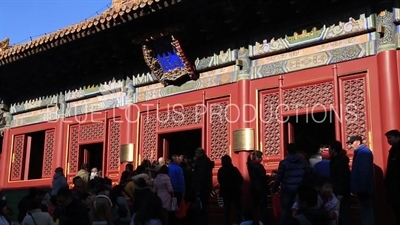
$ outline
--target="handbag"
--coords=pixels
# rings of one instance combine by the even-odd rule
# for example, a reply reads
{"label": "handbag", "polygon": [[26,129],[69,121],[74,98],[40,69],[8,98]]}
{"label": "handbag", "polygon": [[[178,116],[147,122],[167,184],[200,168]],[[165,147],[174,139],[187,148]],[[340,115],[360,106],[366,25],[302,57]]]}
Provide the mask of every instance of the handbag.
{"label": "handbag", "polygon": [[171,200],[171,211],[178,211],[179,209],[177,201],[177,198],[175,197],[174,196]]}
{"label": "handbag", "polygon": [[187,212],[189,209],[191,205],[190,202],[186,202],[185,200],[182,200],[180,205],[179,206],[179,210],[176,212],[175,217],[179,219],[182,219],[186,217],[187,213]]}
{"label": "handbag", "polygon": [[273,215],[276,219],[277,216],[278,218],[281,213],[282,209],[281,204],[281,200],[279,195],[277,194],[272,194],[271,197],[272,203]]}

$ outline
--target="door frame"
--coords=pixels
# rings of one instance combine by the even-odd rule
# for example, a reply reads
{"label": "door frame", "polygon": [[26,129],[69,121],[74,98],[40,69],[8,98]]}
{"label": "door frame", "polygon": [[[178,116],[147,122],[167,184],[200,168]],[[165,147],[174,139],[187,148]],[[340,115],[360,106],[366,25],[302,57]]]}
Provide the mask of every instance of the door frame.
{"label": "door frame", "polygon": [[169,135],[173,135],[175,133],[186,132],[188,131],[199,130],[201,135],[202,135],[201,142],[202,145],[204,140],[203,135],[203,129],[200,125],[199,127],[197,127],[186,129],[180,129],[176,131],[170,132],[157,133],[158,144],[157,145],[157,159],[161,157],[164,157],[165,159],[165,156],[169,155],[170,151],[169,146],[170,148],[170,142],[168,137]]}
{"label": "door frame", "polygon": [[[284,158],[286,155],[286,148],[289,143],[295,143],[295,131],[294,126],[289,120],[283,124],[284,128],[284,138],[283,142],[285,151],[284,152]],[[336,122],[337,118],[336,118],[334,110],[330,110],[325,112],[328,113],[333,116],[331,118],[333,119],[332,123],[334,128],[335,138],[337,141],[338,139],[337,134],[337,130],[340,129],[340,124],[339,126]],[[285,121],[286,119],[286,118],[294,116],[303,116],[312,113],[304,113],[302,114],[289,114],[284,116]],[[322,113],[320,112],[314,112],[317,113]],[[329,118],[328,116],[327,119]]]}

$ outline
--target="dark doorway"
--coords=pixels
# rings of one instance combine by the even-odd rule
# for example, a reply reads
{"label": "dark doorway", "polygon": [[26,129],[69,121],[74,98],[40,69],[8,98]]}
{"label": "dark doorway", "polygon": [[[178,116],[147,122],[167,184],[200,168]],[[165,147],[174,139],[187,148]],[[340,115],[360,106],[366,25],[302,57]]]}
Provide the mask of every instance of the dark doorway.
{"label": "dark doorway", "polygon": [[313,154],[318,150],[321,144],[326,144],[330,141],[336,139],[335,130],[335,114],[331,111],[318,113],[300,115],[287,117],[285,118],[286,124],[285,139],[286,143],[293,142],[297,144],[299,149],[308,155]]}
{"label": "dark doorway", "polygon": [[42,178],[42,174],[43,162],[45,143],[45,139],[46,131],[39,131],[35,132],[26,134],[26,139],[27,149],[30,148],[29,161],[29,165],[28,178],[29,180],[34,179],[38,179]]}
{"label": "dark doorway", "polygon": [[83,162],[88,164],[90,168],[96,167],[99,171],[103,169],[103,143],[93,143],[95,144],[80,145],[80,166]]}
{"label": "dark doorway", "polygon": [[194,156],[195,149],[202,146],[202,129],[195,129],[193,130],[189,130],[180,132],[176,132],[165,134],[160,135],[159,142],[159,156],[164,156],[165,158],[169,158],[175,154],[180,155],[184,155],[191,160]]}

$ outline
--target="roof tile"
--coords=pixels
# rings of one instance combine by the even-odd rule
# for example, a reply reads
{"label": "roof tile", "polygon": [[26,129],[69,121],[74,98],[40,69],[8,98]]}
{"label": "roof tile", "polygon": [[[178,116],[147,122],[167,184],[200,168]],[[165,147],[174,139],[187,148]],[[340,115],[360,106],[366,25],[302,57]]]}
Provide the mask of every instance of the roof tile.
{"label": "roof tile", "polygon": [[[75,35],[78,39],[87,35],[81,35],[80,33],[94,26],[97,28],[95,32],[108,28],[108,27],[117,25],[120,23],[109,23],[109,22],[127,14],[140,8],[143,8],[163,0],[126,0],[122,5],[118,4],[115,5],[101,14],[95,17],[67,27],[58,30],[52,33],[44,35],[29,42],[12,46],[0,52],[0,66],[32,54],[31,50],[36,53],[46,49],[32,49],[48,44],[47,49],[77,39],[75,38],[64,38],[69,35]],[[170,0],[173,3],[180,2],[183,0]],[[139,16],[145,15],[143,12],[138,12]],[[166,1],[163,5],[164,7],[169,5]],[[133,18],[137,18],[138,16],[134,14]],[[103,25],[107,20],[107,26]],[[157,7],[159,10],[161,7]],[[96,26],[100,25],[100,27]],[[59,41],[59,43],[55,42]]]}

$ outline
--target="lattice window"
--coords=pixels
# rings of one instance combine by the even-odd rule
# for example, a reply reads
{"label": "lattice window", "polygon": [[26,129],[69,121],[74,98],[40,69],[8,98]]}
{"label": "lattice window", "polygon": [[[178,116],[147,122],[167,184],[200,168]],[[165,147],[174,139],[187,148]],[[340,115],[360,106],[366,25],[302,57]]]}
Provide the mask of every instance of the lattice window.
{"label": "lattice window", "polygon": [[108,156],[109,154],[108,165],[108,172],[110,172],[110,170],[119,170],[120,160],[120,150],[121,140],[120,142],[121,136],[121,123],[117,120],[110,120],[109,123],[109,133],[110,137],[109,142],[109,149]]}
{"label": "lattice window", "polygon": [[69,142],[69,150],[68,157],[69,169],[69,173],[77,173],[79,170],[79,125],[75,125],[70,127]]}
{"label": "lattice window", "polygon": [[334,101],[334,96],[333,81],[328,81],[330,82],[321,83],[307,86],[303,86],[290,89],[283,90],[283,99],[285,106],[282,110],[289,111],[299,109],[328,106],[333,105]]}
{"label": "lattice window", "polygon": [[42,174],[42,178],[48,178],[53,176],[53,157],[55,149],[55,131],[53,130],[48,130],[50,131],[46,131],[45,138],[45,145],[43,163]]}
{"label": "lattice window", "polygon": [[159,121],[160,121],[159,125],[159,129],[165,129],[193,125],[202,123],[202,111],[204,110],[202,106],[190,106],[188,107],[177,107],[173,109],[159,113]]}
{"label": "lattice window", "polygon": [[349,136],[358,135],[363,136],[364,143],[368,143],[368,134],[367,125],[368,121],[367,116],[367,110],[365,105],[367,102],[366,92],[367,94],[366,85],[366,81],[365,77],[357,77],[359,78],[344,80],[342,82],[342,88],[343,92],[342,101],[342,107],[344,118],[342,118],[343,122],[345,125],[344,130],[345,140],[348,140]]}
{"label": "lattice window", "polygon": [[24,167],[22,166],[25,164],[24,159],[25,136],[26,135],[19,135],[14,137],[12,160],[10,175],[10,180],[13,181],[20,180],[22,179]]}
{"label": "lattice window", "polygon": [[141,139],[143,143],[142,146],[143,155],[143,159],[147,159],[151,161],[156,159],[157,155],[156,156],[157,144],[157,115],[155,114],[146,114],[148,115],[143,115],[142,120],[142,133],[143,135]]}
{"label": "lattice window", "polygon": [[104,139],[105,133],[105,124],[102,122],[94,122],[96,123],[84,124],[86,125],[81,125],[80,132],[80,141],[90,141],[95,140]]}
{"label": "lattice window", "polygon": [[229,122],[228,124],[229,118],[229,101],[222,101],[224,102],[212,103],[209,106],[211,119],[210,117],[210,121],[210,144],[211,160],[220,160],[222,156],[226,155],[229,151]]}
{"label": "lattice window", "polygon": [[274,92],[272,93],[266,93],[261,95],[262,103],[262,120],[260,121],[262,130],[262,138],[263,148],[262,150],[265,155],[270,156],[275,156],[280,155],[280,127],[279,118],[280,120],[279,113],[279,92]]}

